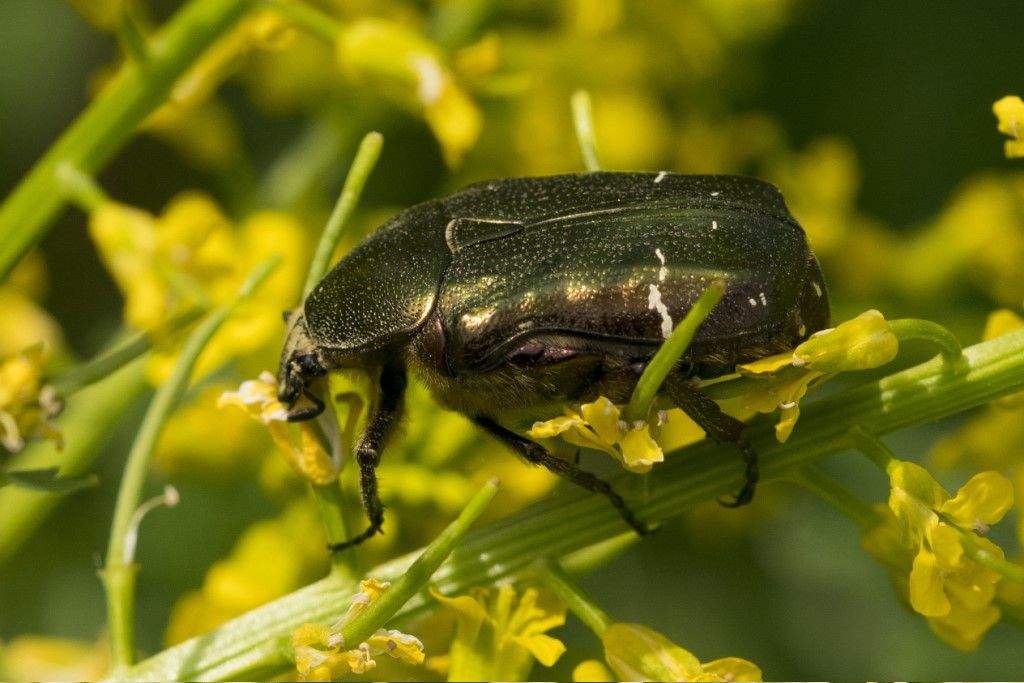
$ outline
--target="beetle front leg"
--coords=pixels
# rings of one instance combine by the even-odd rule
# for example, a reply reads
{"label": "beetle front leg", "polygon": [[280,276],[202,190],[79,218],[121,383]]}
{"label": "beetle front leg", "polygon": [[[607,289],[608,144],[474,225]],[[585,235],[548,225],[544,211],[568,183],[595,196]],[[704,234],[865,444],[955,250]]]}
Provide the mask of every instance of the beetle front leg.
{"label": "beetle front leg", "polygon": [[381,372],[379,399],[369,418],[364,432],[356,449],[356,458],[360,473],[360,487],[362,503],[370,523],[366,530],[344,542],[329,545],[330,552],[337,552],[359,544],[380,532],[384,519],[384,506],[379,497],[376,469],[380,462],[382,448],[398,422],[404,405],[404,394],[407,382],[405,369],[398,365],[385,367]]}
{"label": "beetle front leg", "polygon": [[[517,452],[529,462],[536,465],[542,465],[555,474],[589,491],[606,496],[627,524],[641,536],[651,534],[657,528],[648,525],[639,520],[630,509],[622,497],[606,482],[581,468],[576,464],[553,455],[540,445],[504,427],[493,420],[483,416],[473,417],[473,422]],[[577,463],[579,454],[577,450]]]}
{"label": "beetle front leg", "polygon": [[730,501],[720,501],[725,507],[739,507],[750,503],[754,496],[759,476],[759,464],[757,454],[743,435],[746,425],[741,421],[723,412],[716,402],[701,392],[691,379],[670,376],[664,384],[666,391],[675,404],[697,423],[705,433],[717,442],[726,442],[734,444],[741,450],[745,465],[745,483]]}

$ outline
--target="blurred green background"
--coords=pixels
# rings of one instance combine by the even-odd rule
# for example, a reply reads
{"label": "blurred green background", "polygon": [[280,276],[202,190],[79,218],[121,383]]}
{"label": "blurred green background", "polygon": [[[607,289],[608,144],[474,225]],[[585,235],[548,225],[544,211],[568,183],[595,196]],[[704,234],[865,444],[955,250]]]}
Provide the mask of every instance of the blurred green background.
{"label": "blurred green background", "polygon": [[[771,162],[727,163],[704,141],[687,151],[686,123],[752,111],[766,118],[786,149],[802,150],[824,136],[844,142],[856,157],[855,210],[907,238],[932,222],[961,184],[976,174],[1019,171],[1020,163],[1004,159],[990,106],[999,96],[1024,90],[1021,51],[1024,4],[1018,1],[894,3],[880,1],[725,2],[721,22],[771,22],[771,30],[746,29],[754,38],[726,43],[720,66],[690,81],[657,72],[642,97],[659,97],[659,120],[678,130],[671,140],[683,150],[654,150],[649,167],[698,172],[703,149],[709,154],[707,171],[741,171],[770,176]],[[617,620],[645,622],[705,659],[736,654],[758,663],[769,680],[884,679],[1024,679],[1021,631],[998,624],[975,653],[958,653],[934,637],[923,620],[897,603],[882,568],[862,550],[855,526],[819,500],[780,485],[736,525],[712,513],[673,523],[580,582]],[[116,54],[114,39],[95,30],[63,0],[3,0],[0,36],[0,195],[4,195],[89,101],[88,83]],[[144,406],[123,415],[97,466],[101,486],[67,498],[16,558],[0,569],[0,639],[33,632],[94,640],[104,623],[103,595],[96,573],[104,549],[121,464]],[[480,142],[459,170],[446,168],[439,145],[421,119],[367,95],[340,97],[333,117],[357,116],[364,126],[340,133],[335,162],[326,164],[310,203],[324,207],[336,190],[358,137],[372,126],[385,134],[385,151],[363,201],[364,229],[394,209],[446,193],[474,179],[543,167],[546,172],[581,170],[578,154],[531,164],[518,149],[505,152],[507,121],[518,114],[506,98],[483,102],[484,128]],[[142,534],[137,616],[142,650],[157,651],[174,599],[200,584],[208,565],[228,554],[240,531],[278,510],[253,481],[210,482],[180,480],[183,505],[148,517]],[[82,358],[96,352],[120,322],[121,297],[96,257],[80,212],[68,209],[41,245],[51,280],[43,302],[63,326],[68,343]],[[223,180],[175,155],[163,142],[142,135],[121,152],[100,179],[111,195],[155,212],[183,188],[204,187],[235,211],[250,209]],[[892,285],[859,288],[847,275],[832,284],[838,319],[874,306],[889,316],[928,317],[951,327],[965,343],[978,339],[985,314],[996,304],[967,281],[953,293],[909,294]],[[618,85],[602,86],[599,73],[573,71],[571,59],[549,61],[529,54],[545,45],[528,39],[561,29],[559,2],[498,1],[474,32],[493,30],[511,46],[525,43],[517,68],[540,62],[566,86],[592,90],[600,135],[603,98]],[[244,86],[233,79],[221,91],[237,115],[253,173],[259,176],[303,131],[303,114],[254,108]],[[846,453],[827,462],[825,468],[874,501],[885,497],[885,483],[864,460]],[[542,677],[565,680],[582,655],[599,656],[598,642],[572,617],[560,632],[572,655]],[[957,419],[900,433],[887,441],[904,457],[923,462],[934,440],[960,423]],[[738,158],[760,145],[754,126],[721,142]],[[655,9],[626,2],[627,12],[645,15],[630,28],[639,41]],[[836,254],[824,258],[826,277],[844,266]],[[439,6],[407,2],[426,16],[441,15]],[[177,3],[155,2],[154,16],[166,16]],[[570,118],[567,99],[562,109],[534,114]],[[962,483],[963,472],[952,472],[949,483]],[[921,357],[912,349],[900,363]]]}

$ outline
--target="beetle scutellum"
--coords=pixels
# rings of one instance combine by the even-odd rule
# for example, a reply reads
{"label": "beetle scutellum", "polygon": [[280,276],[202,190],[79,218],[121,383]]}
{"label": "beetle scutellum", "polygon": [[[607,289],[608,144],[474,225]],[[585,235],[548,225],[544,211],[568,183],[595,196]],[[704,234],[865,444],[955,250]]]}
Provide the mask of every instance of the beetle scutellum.
{"label": "beetle scutellum", "polygon": [[742,177],[603,172],[574,175],[500,180],[473,185],[447,198],[423,203],[398,214],[350,253],[318,285],[291,318],[279,376],[279,399],[289,405],[291,420],[311,419],[324,408],[316,380],[335,368],[362,368],[379,375],[379,394],[356,452],[369,528],[340,547],[356,544],[378,532],[384,519],[375,474],[383,446],[401,414],[408,369],[418,376],[442,405],[462,413],[525,457],[588,489],[605,494],[632,528],[646,530],[610,485],[502,425],[503,417],[520,410],[605,397],[624,404],[647,362],[711,280],[724,279],[727,291],[662,387],[665,394],[713,438],[739,445],[746,459],[746,483],[732,504],[749,503],[758,477],[756,456],[742,438],[743,423],[726,415],[697,388],[696,380],[731,372],[735,365],[789,349],[829,323],[829,306],[820,269],[802,231],[773,185]]}

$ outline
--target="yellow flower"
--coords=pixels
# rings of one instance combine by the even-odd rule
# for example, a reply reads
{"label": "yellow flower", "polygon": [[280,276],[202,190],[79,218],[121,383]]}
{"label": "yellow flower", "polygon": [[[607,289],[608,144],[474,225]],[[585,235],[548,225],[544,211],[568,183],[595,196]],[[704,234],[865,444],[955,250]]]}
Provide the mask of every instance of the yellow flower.
{"label": "yellow flower", "polygon": [[749,661],[733,657],[719,659],[703,664],[690,652],[680,647],[658,632],[640,624],[614,623],[609,625],[602,636],[606,661],[620,680],[671,681],[761,681],[761,670]]}
{"label": "yellow flower", "polygon": [[614,673],[609,670],[605,664],[597,660],[585,660],[575,667],[572,674],[572,680],[576,683],[610,683],[617,680]]}
{"label": "yellow flower", "polygon": [[624,468],[632,472],[642,473],[650,471],[653,464],[664,460],[663,450],[650,434],[651,426],[646,420],[630,424],[621,419],[621,410],[608,399],[602,396],[592,403],[583,404],[577,412],[566,409],[566,415],[537,423],[526,433],[532,438],[543,439],[560,436],[569,443],[578,446],[605,452],[620,461]]}
{"label": "yellow flower", "polygon": [[92,643],[62,638],[29,635],[16,637],[0,646],[0,674],[5,680],[18,681],[81,681],[98,680],[109,672],[109,647],[104,638]]}
{"label": "yellow flower", "polygon": [[60,411],[63,404],[52,389],[41,382],[44,351],[42,344],[37,344],[15,355],[0,360],[0,447],[10,452],[19,452],[30,438],[50,438],[60,449],[62,442],[60,434],[50,422]]}
{"label": "yellow flower", "polygon": [[755,412],[768,414],[779,410],[780,417],[775,429],[777,440],[782,444],[789,438],[800,414],[799,403],[813,383],[824,377],[824,373],[802,367],[794,367],[794,356],[790,354],[778,354],[736,367],[741,376],[757,379],[760,386],[739,396],[719,401],[725,413],[746,417]]}
{"label": "yellow flower", "polygon": [[1013,504],[1013,485],[1003,475],[992,471],[978,473],[953,496],[944,490],[925,469],[913,463],[900,461],[890,468],[891,488],[889,505],[893,518],[867,534],[865,545],[895,572],[906,575],[906,597],[914,610],[927,618],[932,629],[938,636],[958,649],[969,650],[976,648],[985,632],[1000,619],[1000,609],[992,604],[1001,575],[969,558],[965,552],[963,542],[968,541],[994,557],[1003,558],[1003,550],[981,535],[1004,516]]}
{"label": "yellow flower", "polygon": [[241,408],[252,418],[260,421],[268,430],[274,442],[296,472],[315,484],[324,485],[336,481],[341,468],[340,449],[337,458],[328,453],[320,444],[311,422],[291,423],[287,421],[288,408],[277,399],[277,385],[273,376],[264,371],[257,380],[245,380],[236,391],[225,391],[218,402],[218,407],[232,405]]}
{"label": "yellow flower", "polygon": [[549,630],[565,623],[565,608],[558,604],[550,604],[549,595],[531,587],[519,594],[513,586],[504,584],[490,589],[477,588],[462,596],[447,597],[432,589],[432,593],[442,605],[454,611],[457,617],[455,635],[450,651],[449,680],[525,680],[535,659],[545,666],[552,666],[566,649],[560,641],[545,634]]}
{"label": "yellow flower", "polygon": [[386,654],[407,664],[418,665],[423,663],[425,656],[422,643],[416,637],[391,629],[379,629],[365,641],[354,648],[346,649],[341,637],[341,630],[349,621],[380,597],[390,584],[370,579],[361,582],[361,591],[357,593],[344,617],[331,627],[310,623],[301,625],[293,632],[292,643],[294,648],[296,667],[300,680],[319,681],[335,680],[350,673],[361,674],[375,668],[377,664],[374,658]]}
{"label": "yellow flower", "polygon": [[1005,141],[1005,155],[1009,158],[1024,157],[1024,103],[1019,96],[1005,96],[993,104],[993,111],[998,120],[998,130],[1013,139]]}
{"label": "yellow flower", "polygon": [[172,611],[164,640],[170,645],[209,631],[232,618],[301,587],[324,573],[328,557],[318,511],[305,499],[289,506],[279,518],[258,522],[247,529],[238,540],[229,557],[214,564],[209,570],[200,589],[186,594],[178,600]]}
{"label": "yellow flower", "polygon": [[0,358],[14,355],[31,346],[43,342],[48,350],[59,358],[63,353],[63,340],[60,327],[52,317],[36,303],[44,296],[47,285],[46,269],[41,254],[37,251],[31,251],[23,258],[0,287],[0,310],[3,314],[0,318]]}
{"label": "yellow flower", "polygon": [[457,165],[476,141],[482,127],[482,114],[474,102],[457,84],[439,49],[416,31],[399,23],[376,18],[359,18],[345,25],[338,38],[337,51],[340,67],[353,81],[370,86],[400,103],[421,113],[442,146],[445,159],[449,165]]}
{"label": "yellow flower", "polygon": [[826,373],[869,369],[881,366],[893,360],[898,352],[898,341],[884,317],[879,311],[872,309],[834,328],[818,332],[797,347],[793,354],[793,364]]}

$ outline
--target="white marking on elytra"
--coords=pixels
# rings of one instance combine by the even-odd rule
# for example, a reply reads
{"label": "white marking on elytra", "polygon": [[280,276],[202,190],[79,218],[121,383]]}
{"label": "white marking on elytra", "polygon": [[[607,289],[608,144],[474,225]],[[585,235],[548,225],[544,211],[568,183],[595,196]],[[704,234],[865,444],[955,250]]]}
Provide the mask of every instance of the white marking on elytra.
{"label": "white marking on elytra", "polygon": [[752,297],[748,299],[749,303],[752,307],[756,307],[757,305],[757,301],[756,299]]}
{"label": "white marking on elytra", "polygon": [[650,310],[656,310],[662,319],[661,328],[662,336],[667,339],[670,335],[673,328],[673,322],[671,316],[669,315],[667,306],[663,303],[661,293],[657,286],[652,284],[649,288],[648,306]]}
{"label": "white marking on elytra", "polygon": [[822,295],[822,289],[820,285],[816,282],[812,280],[812,285],[815,291],[817,297],[823,296]]}
{"label": "white marking on elytra", "polygon": [[767,306],[767,300],[766,296],[764,292],[760,292],[759,295],[762,305]]}
{"label": "white marking on elytra", "polygon": [[710,194],[711,197],[717,197],[721,194],[720,193],[719,191],[715,191]]}
{"label": "white marking on elytra", "polygon": [[655,184],[659,183],[668,175],[668,171],[660,171],[657,175],[654,181]]}
{"label": "white marking on elytra", "polygon": [[666,264],[666,259],[660,248],[656,248],[655,253],[661,264],[658,273],[658,278],[659,282],[664,282],[667,276],[668,272]]}
{"label": "white marking on elytra", "polygon": [[718,229],[718,225],[717,220],[713,220],[712,223],[711,228],[712,230],[716,230]]}

